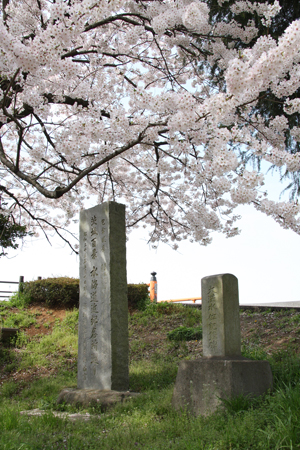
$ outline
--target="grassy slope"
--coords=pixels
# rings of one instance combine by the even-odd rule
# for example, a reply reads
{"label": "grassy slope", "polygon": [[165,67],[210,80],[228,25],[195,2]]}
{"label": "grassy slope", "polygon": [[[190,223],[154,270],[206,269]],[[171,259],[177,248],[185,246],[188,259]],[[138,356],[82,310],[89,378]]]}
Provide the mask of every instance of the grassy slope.
{"label": "grassy slope", "polygon": [[[235,399],[209,418],[193,417],[184,412],[178,413],[171,408],[171,399],[178,363],[182,359],[193,359],[201,356],[202,346],[201,341],[177,342],[167,340],[167,333],[178,326],[195,327],[201,324],[201,311],[177,305],[150,305],[145,312],[137,312],[129,316],[130,354],[130,389],[143,393],[140,397],[124,405],[119,405],[87,423],[74,423],[54,417],[50,411],[59,410],[55,403],[59,391],[64,387],[76,387],[77,311],[56,315],[55,310],[11,309],[0,305],[0,313],[5,326],[14,326],[17,319],[22,330],[15,347],[0,346],[0,449],[125,449],[204,449],[208,450],[251,449],[300,449],[300,362],[297,354],[300,325],[300,314],[296,312],[266,313],[241,313],[241,323],[244,355],[255,359],[266,358],[271,362],[274,378],[274,392],[254,402],[244,398]],[[19,415],[20,410],[42,408],[48,411],[47,417],[31,418]],[[99,410],[91,408],[88,412],[98,414]],[[66,406],[59,409],[74,411],[71,407]],[[34,330],[40,331],[42,326],[43,333],[33,334]]]}

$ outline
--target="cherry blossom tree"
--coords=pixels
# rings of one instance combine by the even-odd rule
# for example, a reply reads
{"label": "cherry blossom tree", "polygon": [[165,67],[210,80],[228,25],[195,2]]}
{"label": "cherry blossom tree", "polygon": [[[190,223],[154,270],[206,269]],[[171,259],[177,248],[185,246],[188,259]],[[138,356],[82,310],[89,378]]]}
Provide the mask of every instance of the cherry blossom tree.
{"label": "cherry blossom tree", "polygon": [[[296,0],[291,0],[287,2],[284,0],[279,0],[280,10],[272,20],[270,24],[267,28],[262,24],[260,18],[253,9],[238,14],[238,8],[232,7],[236,0],[230,0],[223,3],[221,8],[216,0],[207,0],[210,10],[211,20],[217,22],[224,21],[229,22],[234,19],[244,28],[251,19],[254,23],[258,30],[256,37],[249,43],[242,41],[236,41],[234,45],[241,53],[245,49],[253,46],[258,38],[267,34],[277,41],[279,37],[283,34],[286,28],[295,20],[300,19],[300,3]],[[276,94],[269,89],[261,93],[259,100],[252,109],[252,114],[259,113],[267,123],[275,117],[284,115],[288,122],[288,126],[285,131],[285,147],[288,152],[295,153],[300,151],[300,143],[294,139],[290,132],[295,127],[299,126],[299,114],[286,114],[284,108],[284,103],[281,98],[276,97]],[[287,180],[290,184],[284,189],[289,191],[290,199],[296,199],[300,194],[300,171],[289,172],[286,168],[273,166],[276,172],[280,172],[280,178],[285,181]],[[224,76],[224,71],[221,71],[217,64],[209,67],[206,64],[206,70],[217,71],[218,75],[217,79],[220,87],[220,77]],[[241,148],[244,157],[259,165],[259,159],[251,156],[251,151],[245,154]],[[293,98],[300,97],[300,86],[293,94]],[[268,3],[272,3],[272,0],[268,0]],[[204,64],[201,60],[200,64]]]}
{"label": "cherry blossom tree", "polygon": [[[300,232],[299,207],[296,202],[276,202],[269,200],[264,188],[264,175],[247,164],[246,154],[296,174],[300,169],[300,153],[291,151],[300,140],[300,128],[294,125],[291,129],[287,116],[299,116],[300,100],[295,94],[300,86],[300,23],[296,20],[276,39],[267,34],[272,20],[280,10],[279,3],[236,1],[230,7],[234,15],[255,14],[256,19],[241,25],[238,20],[214,21],[206,2],[186,0],[102,0],[98,3],[91,0],[3,0],[0,28],[0,206],[2,214],[11,214],[30,230],[55,230],[75,249],[74,241],[63,232],[84,206],[108,200],[122,201],[127,207],[127,225],[129,229],[141,225],[150,229],[150,242],[172,242],[175,248],[178,241],[186,238],[205,244],[210,242],[210,233],[215,230],[233,237],[237,232],[235,208],[241,204],[251,204],[257,209],[271,216],[284,227]],[[283,113],[266,119],[257,106],[266,92],[272,92],[281,103]],[[292,140],[288,149],[285,142],[288,130]],[[257,19],[266,32],[263,36],[256,25]],[[219,0],[220,9],[225,1]]]}

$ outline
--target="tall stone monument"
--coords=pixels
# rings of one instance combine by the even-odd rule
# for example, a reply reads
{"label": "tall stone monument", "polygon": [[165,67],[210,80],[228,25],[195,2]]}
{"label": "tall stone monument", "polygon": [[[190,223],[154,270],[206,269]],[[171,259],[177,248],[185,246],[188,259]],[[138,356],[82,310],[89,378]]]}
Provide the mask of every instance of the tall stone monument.
{"label": "tall stone monument", "polygon": [[202,317],[203,339],[203,358],[192,361],[182,361],[179,366],[172,401],[173,406],[178,409],[185,408],[195,414],[207,415],[215,411],[222,403],[222,398],[231,398],[241,394],[245,395],[258,396],[272,388],[272,373],[268,361],[254,361],[241,357],[241,347],[238,292],[238,279],[232,274],[221,274],[207,277],[202,279]]}
{"label": "tall stone monument", "polygon": [[128,391],[129,383],[128,356],[128,309],[126,265],[125,206],[114,202],[107,202],[93,208],[80,212],[80,295],[79,316],[78,365],[77,389],[71,388],[66,388],[62,390],[57,399],[57,403],[81,404],[87,406],[94,402],[104,410],[118,402],[123,402],[140,394]]}
{"label": "tall stone monument", "polygon": [[125,206],[114,202],[107,202],[90,209],[85,210],[80,213],[80,296],[79,319],[78,362],[78,389],[90,389],[127,391],[129,382],[128,365],[128,315],[126,265]]}

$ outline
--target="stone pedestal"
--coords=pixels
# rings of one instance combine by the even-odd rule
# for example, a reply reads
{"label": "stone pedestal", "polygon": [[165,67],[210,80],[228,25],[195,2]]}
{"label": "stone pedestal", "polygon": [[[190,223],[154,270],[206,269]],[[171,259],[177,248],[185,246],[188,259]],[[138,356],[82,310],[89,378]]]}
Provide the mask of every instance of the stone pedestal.
{"label": "stone pedestal", "polygon": [[222,403],[221,398],[229,399],[239,395],[260,396],[272,387],[272,373],[268,361],[253,361],[241,357],[241,345],[239,311],[238,284],[237,278],[231,274],[221,274],[203,278],[201,283],[202,287],[202,317],[203,339],[203,359],[194,361],[182,361],[179,366],[172,402],[173,406],[178,409],[185,408],[195,414],[207,415],[215,411],[218,406]]}
{"label": "stone pedestal", "polygon": [[126,401],[136,397],[140,395],[139,393],[135,393],[127,391],[123,392],[111,390],[83,389],[72,389],[68,388],[61,391],[57,400],[57,404],[65,403],[75,405],[79,405],[87,407],[93,405],[97,405],[103,411],[113,406],[118,403],[122,403]]}
{"label": "stone pedestal", "polygon": [[172,405],[177,409],[186,409],[190,412],[196,415],[208,415],[214,412],[222,403],[221,398],[228,399],[240,395],[260,396],[270,389],[272,389],[272,374],[270,366],[267,361],[255,361],[242,358],[232,358],[214,357],[191,361],[182,361],[179,366],[172,401]]}

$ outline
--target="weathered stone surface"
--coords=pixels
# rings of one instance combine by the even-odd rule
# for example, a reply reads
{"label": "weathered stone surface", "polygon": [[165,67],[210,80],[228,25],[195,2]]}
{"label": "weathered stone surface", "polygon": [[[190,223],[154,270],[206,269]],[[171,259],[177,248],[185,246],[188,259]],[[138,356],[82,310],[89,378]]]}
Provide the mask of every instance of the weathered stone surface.
{"label": "weathered stone surface", "polygon": [[241,356],[241,341],[239,311],[238,280],[233,274],[220,274],[206,277],[201,280],[202,294],[202,316],[203,338],[203,353],[204,357],[220,356],[224,357]]}
{"label": "weathered stone surface", "polygon": [[214,412],[222,403],[221,399],[228,399],[237,396],[241,394],[255,397],[261,395],[272,388],[272,374],[270,366],[267,361],[255,361],[242,358],[204,358],[199,360],[189,361],[181,361],[179,367],[172,399],[172,405],[177,409],[185,408],[192,413],[196,415],[208,415]]}
{"label": "weathered stone surface", "polygon": [[57,417],[63,419],[67,419],[71,421],[75,421],[79,420],[84,421],[88,421],[93,418],[98,418],[102,417],[98,415],[92,415],[88,413],[76,413],[72,414],[64,412],[54,411],[50,411],[38,409],[32,409],[34,410],[30,410],[20,411],[20,415],[24,415],[36,417],[40,417],[44,415],[51,414],[55,417]]}
{"label": "weathered stone surface", "polygon": [[127,391],[129,382],[128,365],[128,317],[126,265],[125,206],[114,202],[107,202],[92,208],[81,212],[80,217],[80,295],[79,318],[78,365],[78,388],[83,389],[114,390]]}
{"label": "weathered stone surface", "polygon": [[64,389],[59,395],[56,403],[79,404],[85,406],[87,406],[92,403],[97,403],[103,411],[117,403],[121,403],[130,399],[136,397],[141,394],[125,391],[103,390],[93,389]]}

